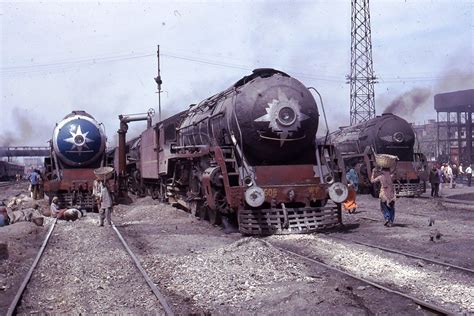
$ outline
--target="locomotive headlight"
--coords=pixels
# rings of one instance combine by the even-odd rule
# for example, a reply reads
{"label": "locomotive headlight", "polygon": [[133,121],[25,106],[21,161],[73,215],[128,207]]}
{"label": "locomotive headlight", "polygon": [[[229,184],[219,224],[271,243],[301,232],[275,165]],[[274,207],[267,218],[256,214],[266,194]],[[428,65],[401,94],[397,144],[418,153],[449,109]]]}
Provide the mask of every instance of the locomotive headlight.
{"label": "locomotive headlight", "polygon": [[340,203],[344,202],[347,198],[348,194],[348,189],[346,185],[340,182],[335,182],[330,186],[328,190],[329,195],[330,199],[336,203]]}
{"label": "locomotive headlight", "polygon": [[277,119],[279,123],[285,126],[290,126],[295,122],[297,117],[295,111],[291,107],[285,106],[281,108],[280,108],[278,112]]}
{"label": "locomotive headlight", "polygon": [[401,132],[398,132],[394,133],[392,137],[395,142],[400,143],[404,141],[404,134]]}
{"label": "locomotive headlight", "polygon": [[258,207],[262,205],[264,203],[265,199],[265,194],[262,188],[261,188],[257,186],[252,186],[245,191],[245,199],[248,205],[252,207]]}

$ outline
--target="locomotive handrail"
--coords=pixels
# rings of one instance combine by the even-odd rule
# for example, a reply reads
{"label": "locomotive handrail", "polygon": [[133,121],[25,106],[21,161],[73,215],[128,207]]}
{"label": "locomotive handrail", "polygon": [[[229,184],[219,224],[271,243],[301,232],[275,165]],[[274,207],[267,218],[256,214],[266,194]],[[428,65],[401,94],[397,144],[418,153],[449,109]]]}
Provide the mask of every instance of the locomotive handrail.
{"label": "locomotive handrail", "polygon": [[327,140],[329,133],[329,127],[328,125],[324,107],[322,97],[318,91],[313,87],[309,87],[306,89],[315,91],[318,95],[320,99],[321,103],[321,105],[325,122],[326,126],[326,133],[325,137],[324,146],[327,142]]}
{"label": "locomotive handrail", "polygon": [[291,141],[296,141],[301,140],[307,137],[306,136],[305,134],[304,136],[297,138],[293,138],[289,139],[289,138],[284,139],[271,137],[267,136],[263,136],[261,131],[257,131],[257,132],[261,138],[271,140],[282,142]]}
{"label": "locomotive handrail", "polygon": [[204,118],[196,122],[193,122],[192,124],[184,126],[175,129],[177,130],[175,131],[179,131],[183,129],[188,128],[191,126],[195,126],[202,122],[206,120],[210,120],[215,118],[219,116],[222,116],[226,113],[222,112],[217,112],[219,113],[213,114],[214,115],[208,117],[204,117]]}

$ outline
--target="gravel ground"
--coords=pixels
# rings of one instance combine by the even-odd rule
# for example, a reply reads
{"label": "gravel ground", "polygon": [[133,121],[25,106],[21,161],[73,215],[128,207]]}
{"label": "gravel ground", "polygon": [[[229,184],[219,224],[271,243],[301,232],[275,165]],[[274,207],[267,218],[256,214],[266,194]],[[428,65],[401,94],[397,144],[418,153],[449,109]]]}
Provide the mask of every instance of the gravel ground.
{"label": "gravel ground", "polygon": [[[428,314],[410,301],[378,290],[361,282],[313,265],[309,265],[274,248],[267,241],[279,241],[321,257],[327,262],[352,272],[396,285],[403,290],[409,290],[435,302],[444,302],[460,312],[472,309],[472,276],[462,279],[451,271],[434,267],[406,258],[342,241],[331,240],[331,235],[392,247],[471,267],[473,250],[472,213],[467,207],[451,207],[442,201],[426,198],[397,200],[396,226],[389,228],[383,226],[377,200],[367,196],[358,196],[359,208],[356,214],[343,214],[345,228],[323,235],[284,236],[265,238],[244,238],[239,234],[224,234],[222,230],[170,206],[158,204],[149,198],[138,199],[134,204],[117,206],[113,215],[113,220],[154,281],[163,291],[177,314],[230,314],[249,315],[288,314],[292,315],[379,314]],[[105,313],[126,314],[161,313],[158,302],[149,291],[109,227],[97,227],[97,214],[90,214],[76,222],[60,222],[58,229],[52,237],[52,244],[28,288],[20,313],[77,314]],[[37,227],[31,223],[22,223],[0,228],[0,240],[8,240],[10,259],[0,261],[0,300],[0,314],[4,313],[15,293],[22,276],[28,269],[47,229],[47,220],[45,227]],[[1,188],[0,199],[21,193],[21,188],[5,190]],[[441,239],[431,242],[429,238],[435,228],[442,234]],[[467,189],[457,188],[449,193],[468,193]],[[430,216],[435,218],[435,227],[427,227]]]}
{"label": "gravel ground", "polygon": [[[395,227],[385,227],[378,200],[366,195],[357,196],[359,207],[356,214],[343,213],[343,221],[346,225],[346,230],[342,232],[336,231],[334,235],[374,244],[385,246],[458,265],[474,269],[474,232],[472,228],[474,223],[474,208],[469,204],[458,204],[446,203],[441,199],[433,199],[426,194],[419,198],[399,198],[396,202]],[[474,195],[474,188],[458,187],[454,189],[443,189],[443,195],[464,194],[469,193]],[[430,237],[437,234],[441,235],[439,239],[430,240]],[[430,219],[435,222],[433,226],[429,226]]]}
{"label": "gravel ground", "polygon": [[[115,214],[122,223],[121,231],[131,241],[131,245],[139,254],[140,259],[152,277],[161,287],[171,299],[178,314],[202,313],[251,315],[262,314],[368,314],[376,313],[391,314],[397,313],[412,314],[423,313],[412,303],[404,299],[396,298],[357,281],[314,266],[308,266],[299,259],[291,257],[261,239],[253,238],[243,238],[238,234],[224,235],[220,228],[210,226],[207,222],[202,222],[183,212],[167,206],[155,205],[151,199],[140,199],[132,208],[120,207]],[[389,297],[393,300],[390,305],[384,303]]]}
{"label": "gravel ground", "polygon": [[[6,244],[8,248],[8,259],[0,260],[0,315],[5,314],[21,283],[25,275],[28,271],[33,261],[47,231],[47,227],[39,227],[30,222],[21,222],[11,226],[0,227],[0,243]],[[25,201],[25,208],[34,203],[39,203],[44,210],[48,202],[44,200],[38,201],[34,201],[23,194],[26,190],[28,185],[25,181],[6,187],[0,188],[0,201],[6,205],[13,197],[19,198]]]}
{"label": "gravel ground", "polygon": [[21,302],[18,314],[44,313],[61,314],[121,313],[130,314],[142,314],[161,311],[159,302],[153,295],[126,252],[110,226],[98,227],[98,214],[88,214],[87,216],[74,222],[58,221],[42,259],[35,271]]}
{"label": "gravel ground", "polygon": [[408,259],[402,255],[390,254],[380,250],[376,250],[342,241],[336,241],[315,235],[293,235],[291,236],[272,236],[268,240],[277,240],[281,245],[283,241],[293,246],[298,245],[309,255],[318,257],[331,266],[340,267],[349,272],[379,283],[393,285],[402,292],[408,292],[417,297],[437,303],[441,303],[450,309],[460,313],[465,312],[474,312],[474,282],[466,273],[439,267],[427,265],[415,259]]}

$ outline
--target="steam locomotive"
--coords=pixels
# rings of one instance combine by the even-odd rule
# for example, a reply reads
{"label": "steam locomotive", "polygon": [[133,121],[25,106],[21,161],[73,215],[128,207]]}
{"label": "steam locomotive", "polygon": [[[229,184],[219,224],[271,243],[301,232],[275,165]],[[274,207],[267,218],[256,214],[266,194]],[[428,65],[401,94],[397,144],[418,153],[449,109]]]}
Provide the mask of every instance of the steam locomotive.
{"label": "steam locomotive", "polygon": [[338,148],[343,156],[346,167],[353,167],[358,172],[360,184],[360,190],[370,193],[375,196],[378,196],[378,188],[370,183],[370,179],[372,170],[375,166],[375,154],[390,154],[398,157],[396,176],[396,180],[394,184],[397,196],[418,196],[426,191],[426,181],[428,176],[426,157],[421,153],[414,152],[415,138],[415,134],[412,127],[407,121],[396,115],[389,113],[384,113],[383,115],[354,126],[342,128],[329,136],[330,142]]}
{"label": "steam locomotive", "polygon": [[129,149],[127,166],[120,167],[119,174],[126,175],[130,188],[182,207],[193,214],[218,225],[222,219],[236,222],[241,233],[251,235],[305,233],[341,224],[341,204],[347,197],[343,162],[340,155],[333,145],[316,144],[315,138],[318,126],[319,115],[316,102],[311,93],[301,82],[280,71],[272,69],[257,69],[227,89],[173,116],[147,128],[138,139],[128,143],[120,140],[120,136],[126,128],[119,130],[119,153],[125,162],[125,146]]}
{"label": "steam locomotive", "polygon": [[107,164],[105,152],[106,144],[106,138],[105,133],[102,127],[92,116],[84,111],[74,111],[69,114],[54,128],[52,140],[50,142],[50,156],[45,159],[45,173],[44,190],[50,200],[56,195],[59,199],[59,203],[61,207],[79,206],[82,208],[92,209],[96,206],[92,192],[93,188],[93,181],[95,180],[94,169],[103,166]]}

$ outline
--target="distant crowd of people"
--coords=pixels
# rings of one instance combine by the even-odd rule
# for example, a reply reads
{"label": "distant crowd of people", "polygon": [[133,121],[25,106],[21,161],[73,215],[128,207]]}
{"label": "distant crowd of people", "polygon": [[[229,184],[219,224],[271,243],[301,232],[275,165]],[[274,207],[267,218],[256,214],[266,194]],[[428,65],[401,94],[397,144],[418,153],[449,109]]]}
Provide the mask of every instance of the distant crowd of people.
{"label": "distant crowd of people", "polygon": [[443,183],[445,188],[455,188],[456,183],[464,183],[464,177],[466,178],[467,186],[470,187],[472,182],[472,179],[474,175],[473,168],[472,164],[467,166],[464,170],[462,162],[458,167],[456,164],[443,163],[445,164],[434,164],[430,172],[429,177],[429,181],[431,185],[431,197],[439,197],[441,188]]}

